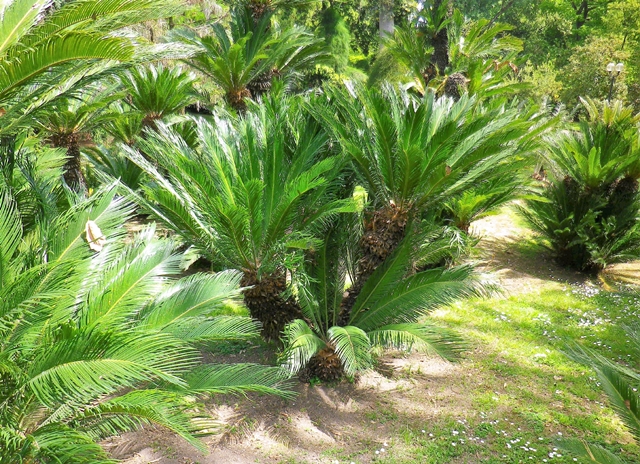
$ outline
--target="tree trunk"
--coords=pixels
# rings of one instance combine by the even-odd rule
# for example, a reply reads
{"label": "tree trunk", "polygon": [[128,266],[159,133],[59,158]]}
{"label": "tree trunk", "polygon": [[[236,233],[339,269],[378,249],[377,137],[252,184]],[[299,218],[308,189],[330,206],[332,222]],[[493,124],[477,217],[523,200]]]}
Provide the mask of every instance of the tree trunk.
{"label": "tree trunk", "polygon": [[381,37],[384,37],[388,35],[393,35],[394,29],[394,4],[393,0],[380,0],[379,9],[379,32]]}
{"label": "tree trunk", "polygon": [[339,325],[347,325],[353,305],[367,280],[380,265],[393,253],[405,236],[409,215],[407,211],[392,203],[375,211],[365,220],[364,231],[360,244],[362,252],[362,257],[358,263],[357,275],[352,285],[347,291],[341,305],[339,320]]}
{"label": "tree trunk", "polygon": [[[439,75],[444,75],[447,67],[449,66],[449,46],[448,41],[447,28],[445,27],[436,33],[433,39],[433,46],[434,50],[432,54],[431,62],[435,67]],[[448,4],[448,16],[452,15],[450,0],[435,0],[433,4],[434,11],[437,11],[441,6],[444,1]]]}
{"label": "tree trunk", "polygon": [[51,137],[50,141],[54,147],[65,148],[67,151],[67,160],[64,167],[63,177],[66,183],[73,191],[87,195],[88,191],[85,177],[81,169],[80,135],[75,132],[70,134],[59,134]]}
{"label": "tree trunk", "polygon": [[295,319],[303,318],[302,312],[294,297],[283,298],[283,293],[286,289],[286,279],[284,273],[279,273],[258,277],[254,271],[245,272],[241,282],[242,287],[253,287],[244,291],[244,301],[252,317],[262,323],[262,337],[266,340],[278,340],[286,324]]}

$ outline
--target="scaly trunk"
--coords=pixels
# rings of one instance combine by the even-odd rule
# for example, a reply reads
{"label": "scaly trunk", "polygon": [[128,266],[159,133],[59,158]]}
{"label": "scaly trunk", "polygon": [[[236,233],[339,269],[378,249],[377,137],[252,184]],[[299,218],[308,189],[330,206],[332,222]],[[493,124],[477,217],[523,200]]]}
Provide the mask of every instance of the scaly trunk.
{"label": "scaly trunk", "polygon": [[49,138],[52,146],[60,148],[65,148],[67,152],[67,160],[64,167],[63,177],[66,183],[71,189],[78,193],[87,194],[88,192],[85,178],[81,168],[80,134],[76,133],[58,134]]}
{"label": "scaly trunk", "polygon": [[329,382],[340,380],[344,375],[344,371],[343,366],[338,356],[332,348],[327,347],[321,350],[310,360],[302,371],[301,371],[299,376],[302,381],[308,382],[315,378],[316,378],[322,381]]}
{"label": "scaly trunk", "polygon": [[342,302],[339,320],[339,325],[346,325],[349,320],[351,310],[366,281],[373,273],[393,252],[404,238],[409,217],[407,209],[397,207],[393,202],[388,205],[373,212],[365,221],[364,233],[360,243],[362,255],[357,268],[357,275],[352,285],[347,291],[345,297]]}
{"label": "scaly trunk", "polygon": [[262,323],[262,335],[265,340],[278,340],[286,324],[296,319],[304,318],[295,297],[284,298],[283,293],[286,289],[286,279],[284,273],[278,273],[262,276],[258,279],[255,271],[245,272],[241,282],[241,286],[251,288],[244,291],[244,301],[252,317]]}
{"label": "scaly trunk", "polygon": [[[432,54],[431,61],[439,75],[444,75],[447,67],[449,66],[449,46],[448,41],[447,28],[445,27],[436,33],[433,39],[433,46],[434,50]],[[448,15],[451,16],[451,5],[450,0],[435,0],[433,5],[434,10],[438,10],[444,1],[448,4]]]}

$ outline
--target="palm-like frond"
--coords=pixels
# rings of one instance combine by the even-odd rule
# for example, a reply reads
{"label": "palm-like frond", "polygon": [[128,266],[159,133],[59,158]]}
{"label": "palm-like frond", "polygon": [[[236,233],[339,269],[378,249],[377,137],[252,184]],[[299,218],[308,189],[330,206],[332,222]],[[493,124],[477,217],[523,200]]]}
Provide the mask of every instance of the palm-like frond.
{"label": "palm-like frond", "polygon": [[14,202],[7,192],[0,189],[0,284],[0,289],[2,289],[9,277],[7,268],[15,253],[19,245],[22,238],[22,225]]}
{"label": "palm-like frond", "polygon": [[383,326],[375,330],[367,332],[372,345],[401,350],[414,350],[431,354],[436,354],[444,359],[451,361],[455,361],[459,358],[461,353],[467,346],[466,342],[457,334],[449,330],[428,324],[412,323],[405,323],[403,324],[395,324]]}
{"label": "palm-like frond", "polygon": [[0,9],[0,17],[2,21],[0,25],[0,56],[3,56],[6,50],[17,43],[24,35],[28,31],[33,27],[40,18],[46,7],[51,3],[50,0],[15,0],[4,2]]}
{"label": "palm-like frond", "polygon": [[[30,263],[15,253],[8,259],[11,267],[17,262],[21,271],[0,289],[0,335],[0,460],[8,462],[35,460],[75,463],[111,462],[95,440],[153,423],[168,428],[203,450],[196,437],[214,429],[212,420],[202,415],[194,403],[196,397],[208,393],[237,393],[251,391],[284,394],[286,372],[279,368],[249,365],[225,366],[203,366],[200,351],[192,344],[205,340],[245,339],[257,333],[256,324],[248,318],[214,315],[222,301],[238,298],[238,273],[228,272],[212,276],[194,276],[182,282],[171,277],[178,273],[179,256],[175,255],[173,243],[154,240],[152,227],[126,245],[121,243],[121,225],[131,209],[125,202],[114,198],[114,185],[75,205],[65,214],[51,218],[51,224],[38,223],[27,235],[20,228],[20,238],[31,246],[39,242],[39,252]],[[94,232],[99,227],[105,235],[100,251],[92,251],[83,232],[87,221],[95,221]],[[14,213],[11,204],[3,195],[0,213]]]}
{"label": "palm-like frond", "polygon": [[305,366],[319,351],[327,346],[326,342],[321,339],[305,321],[298,319],[288,324],[285,329],[283,336],[283,341],[285,349],[280,358],[282,365],[292,374],[296,373]]}
{"label": "palm-like frond", "polygon": [[333,348],[336,354],[341,361],[345,374],[349,375],[353,375],[358,372],[368,369],[372,364],[371,351],[372,345],[367,333],[360,328],[355,326],[333,326],[327,332],[327,337]]}
{"label": "palm-like frond", "polygon": [[600,446],[588,443],[583,440],[566,438],[558,441],[558,445],[564,450],[580,458],[584,459],[588,462],[594,462],[600,464],[625,464],[623,460],[604,448]]}
{"label": "palm-like frond", "polygon": [[273,394],[286,397],[292,397],[291,393],[285,390],[289,376],[282,368],[251,364],[237,364],[235,365],[207,365],[194,370],[186,377],[189,391],[199,393],[235,393],[256,392],[268,394]]}

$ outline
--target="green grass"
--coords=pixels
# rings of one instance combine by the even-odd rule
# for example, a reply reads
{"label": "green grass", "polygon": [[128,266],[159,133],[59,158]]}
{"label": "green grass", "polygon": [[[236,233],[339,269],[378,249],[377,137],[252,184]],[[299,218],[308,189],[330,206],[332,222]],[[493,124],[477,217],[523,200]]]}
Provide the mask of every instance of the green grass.
{"label": "green grass", "polygon": [[473,406],[465,412],[455,411],[441,413],[433,420],[419,422],[414,415],[390,410],[383,402],[366,415],[368,419],[380,423],[394,422],[396,432],[382,452],[380,444],[372,443],[367,453],[331,453],[340,462],[378,462],[382,464],[419,463],[430,464],[461,463],[572,463],[577,462],[557,447],[556,439],[560,437],[580,437],[620,454],[630,462],[640,461],[640,450],[609,407],[593,373],[587,368],[571,361],[563,352],[565,340],[576,340],[618,362],[638,364],[627,355],[627,340],[620,324],[638,321],[640,297],[632,293],[608,293],[589,286],[559,288],[556,283],[535,293],[508,298],[459,303],[437,312],[434,317],[459,331],[471,342],[472,348],[461,364],[466,375],[455,388],[460,389]]}

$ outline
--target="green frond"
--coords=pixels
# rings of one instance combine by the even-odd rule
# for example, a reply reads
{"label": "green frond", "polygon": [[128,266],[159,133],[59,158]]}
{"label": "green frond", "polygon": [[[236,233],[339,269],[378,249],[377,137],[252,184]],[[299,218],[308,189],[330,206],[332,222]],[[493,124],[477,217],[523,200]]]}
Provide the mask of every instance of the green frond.
{"label": "green frond", "polygon": [[117,191],[117,184],[110,184],[97,192],[86,202],[81,203],[73,207],[67,212],[61,215],[46,227],[43,243],[46,247],[49,262],[68,260],[83,256],[88,256],[92,253],[86,241],[86,225],[89,220],[94,221],[99,227],[105,237],[111,237],[113,241],[125,233],[122,226],[133,212],[133,206],[123,198],[114,199]]}
{"label": "green frond", "polygon": [[238,303],[242,300],[239,286],[242,273],[232,270],[228,270],[212,274],[197,274],[181,279],[158,296],[142,316],[146,327],[153,329],[164,330],[186,319],[212,315],[227,301]]}
{"label": "green frond", "polygon": [[200,417],[187,413],[187,410],[196,406],[180,394],[160,390],[147,389],[143,390],[132,391],[81,411],[72,418],[78,429],[86,433],[96,441],[140,428],[144,425],[157,425],[165,428],[179,435],[203,453],[206,449],[205,445],[195,437],[206,432],[210,433],[220,427],[212,418]]}
{"label": "green frond", "polygon": [[461,337],[452,331],[428,324],[410,323],[383,326],[376,330],[371,331],[367,333],[373,346],[378,346],[400,350],[414,350],[430,354],[435,354],[449,361],[454,361],[458,359],[462,351],[466,349],[466,344]]}
{"label": "green frond", "polygon": [[314,355],[327,346],[326,342],[317,336],[305,321],[298,319],[288,324],[285,328],[283,338],[284,351],[280,357],[280,361],[284,368],[292,375],[296,373],[305,366]]}
{"label": "green frond", "polygon": [[51,0],[9,0],[4,2],[0,9],[0,18],[3,18],[0,22],[0,57],[4,55],[7,49],[16,44],[32,27],[40,19],[46,7],[50,5]]}
{"label": "green frond", "polygon": [[[102,253],[96,258],[94,266],[97,272],[96,279],[99,284],[87,294],[88,301],[83,311],[78,314],[85,325],[99,324],[107,326],[117,326],[129,320],[144,304],[163,290],[167,281],[180,273],[180,255],[174,253],[175,245],[169,241],[158,241],[153,239],[153,227],[142,233],[118,255],[112,257],[107,253]],[[102,264],[103,258],[109,262]]]}
{"label": "green frond", "polygon": [[258,322],[248,317],[240,316],[216,316],[211,318],[199,317],[191,317],[185,321],[179,321],[163,329],[164,332],[172,334],[176,338],[188,343],[194,343],[206,341],[227,340],[244,340],[258,338],[261,326]]}
{"label": "green frond", "polygon": [[632,384],[629,378],[625,376],[616,368],[605,365],[598,365],[593,366],[612,407],[632,434],[638,440],[640,440],[640,400],[637,394],[637,389]]}
{"label": "green frond", "polygon": [[40,428],[27,437],[25,449],[20,450],[24,458],[34,457],[44,461],[52,461],[63,464],[116,464],[116,462],[108,457],[105,451],[86,434],[62,424],[52,424]]}
{"label": "green frond", "polygon": [[47,20],[38,25],[21,41],[25,46],[30,47],[50,37],[79,29],[94,32],[109,32],[141,22],[164,18],[181,12],[185,8],[180,6],[178,2],[171,0],[77,0],[67,3],[47,17]]}
{"label": "green frond", "polygon": [[9,278],[9,265],[20,243],[23,233],[21,220],[14,201],[7,191],[0,189],[0,291]]}
{"label": "green frond", "polygon": [[28,389],[45,405],[54,406],[60,403],[81,404],[100,397],[114,393],[123,387],[132,387],[142,382],[161,381],[176,385],[184,386],[184,382],[179,376],[195,366],[199,357],[198,352],[186,346],[167,334],[126,332],[119,334],[102,333],[97,330],[81,330],[64,339],[57,340],[53,347],[33,361],[27,372],[29,380],[27,384]]}
{"label": "green frond", "polygon": [[363,371],[371,367],[372,363],[371,352],[372,345],[370,340],[366,333],[361,328],[349,325],[344,327],[336,326],[330,328],[327,333],[329,341],[333,347],[343,366],[345,374],[349,375],[353,375],[360,371]]}
{"label": "green frond", "polygon": [[133,53],[133,46],[129,40],[114,37],[108,38],[80,32],[76,32],[49,39],[40,46],[36,48],[21,52],[15,56],[9,56],[0,63],[0,100],[4,100],[13,94],[21,87],[31,83],[35,77],[49,69],[74,60],[93,60],[97,59],[125,61],[131,58]]}
{"label": "green frond", "polygon": [[483,296],[487,294],[487,289],[473,277],[473,266],[460,266],[455,268],[445,269],[434,269],[421,272],[396,282],[392,289],[382,285],[378,287],[368,300],[371,302],[366,311],[351,316],[351,324],[356,325],[366,331],[374,330],[383,325],[403,322],[412,323],[419,317],[440,306],[446,305],[460,299],[477,296]]}
{"label": "green frond", "polygon": [[188,391],[198,393],[226,393],[243,394],[247,392],[256,392],[266,394],[272,394],[284,397],[292,397],[293,395],[288,389],[287,380],[289,376],[287,372],[281,368],[254,364],[235,364],[233,365],[205,365],[194,370],[185,377]]}
{"label": "green frond", "polygon": [[558,441],[558,446],[563,450],[568,452],[577,457],[585,460],[588,462],[592,462],[600,464],[624,464],[624,461],[609,451],[600,446],[591,444],[583,440],[566,438]]}

